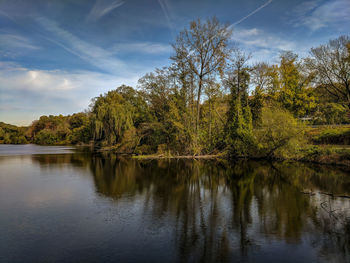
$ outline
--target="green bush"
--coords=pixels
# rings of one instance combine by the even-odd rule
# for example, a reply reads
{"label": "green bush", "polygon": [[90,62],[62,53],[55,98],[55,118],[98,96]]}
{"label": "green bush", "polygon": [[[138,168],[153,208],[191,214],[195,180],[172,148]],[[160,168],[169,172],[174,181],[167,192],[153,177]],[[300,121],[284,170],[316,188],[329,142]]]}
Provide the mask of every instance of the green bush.
{"label": "green bush", "polygon": [[315,143],[320,144],[332,144],[345,145],[349,145],[350,143],[350,129],[346,128],[338,128],[334,129],[328,129],[321,131],[321,133],[312,137],[312,141]]}
{"label": "green bush", "polygon": [[257,149],[256,153],[259,157],[278,158],[289,158],[294,157],[298,149],[302,147],[305,141],[304,136],[304,126],[295,119],[292,114],[285,110],[277,107],[264,107],[262,113],[262,122],[260,127],[254,131],[257,143]]}
{"label": "green bush", "polygon": [[46,129],[42,129],[34,138],[34,142],[35,144],[44,145],[53,145],[57,144],[59,140],[58,139],[57,135],[53,131]]}

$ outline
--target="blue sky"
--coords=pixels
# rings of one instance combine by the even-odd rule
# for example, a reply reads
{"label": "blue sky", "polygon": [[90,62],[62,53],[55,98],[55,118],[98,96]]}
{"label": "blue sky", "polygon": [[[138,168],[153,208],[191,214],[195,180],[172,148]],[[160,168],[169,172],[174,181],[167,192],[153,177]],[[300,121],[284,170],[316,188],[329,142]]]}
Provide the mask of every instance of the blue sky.
{"label": "blue sky", "polygon": [[216,16],[220,21],[233,25],[233,41],[241,48],[252,55],[252,62],[256,61],[277,62],[279,53],[283,50],[291,50],[298,53],[301,57],[307,55],[310,48],[342,35],[350,35],[350,0],[312,0],[308,1],[294,0],[54,0],[0,0],[0,121],[20,125],[27,125],[42,115],[57,114],[70,114],[87,109],[91,99],[122,84],[137,86],[137,80],[146,73],[152,71],[157,67],[169,65],[172,52],[171,44],[179,31],[188,25],[191,20]]}

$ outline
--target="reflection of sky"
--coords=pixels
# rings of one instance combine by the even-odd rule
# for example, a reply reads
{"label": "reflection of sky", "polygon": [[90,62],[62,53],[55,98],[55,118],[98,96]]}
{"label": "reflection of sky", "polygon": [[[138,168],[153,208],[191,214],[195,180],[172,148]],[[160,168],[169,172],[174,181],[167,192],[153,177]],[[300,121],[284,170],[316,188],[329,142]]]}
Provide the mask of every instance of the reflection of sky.
{"label": "reflection of sky", "polygon": [[0,156],[18,155],[25,155],[46,154],[59,154],[72,153],[75,149],[76,148],[65,146],[42,146],[30,144],[26,145],[8,145],[2,144],[4,145],[0,145]]}
{"label": "reflection of sky", "polygon": [[254,62],[260,60],[275,62],[281,50],[294,50],[302,56],[306,55],[310,47],[323,43],[342,34],[349,34],[350,22],[350,4],[348,0],[322,0],[298,1],[256,0],[240,1],[224,0],[215,1],[183,0],[178,1],[170,0],[70,0],[66,1],[54,0],[49,1],[41,0],[2,0],[0,6],[0,121],[18,124],[28,124],[33,120],[44,114],[68,114],[86,109],[91,98],[123,84],[135,86],[141,76],[157,67],[168,65],[172,50],[170,45],[179,31],[188,25],[189,21],[198,18],[205,18],[216,15],[220,21],[233,25],[233,40],[247,52],[252,52]]}

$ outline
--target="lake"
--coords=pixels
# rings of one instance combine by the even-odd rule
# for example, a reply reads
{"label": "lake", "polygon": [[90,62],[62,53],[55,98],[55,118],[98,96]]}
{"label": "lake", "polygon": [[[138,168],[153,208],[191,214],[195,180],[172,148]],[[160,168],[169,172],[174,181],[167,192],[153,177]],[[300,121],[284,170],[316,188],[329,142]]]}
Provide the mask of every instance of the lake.
{"label": "lake", "polygon": [[350,175],[334,167],[291,162],[274,162],[240,161],[234,162],[203,160],[139,160],[108,154],[94,154],[70,147],[48,147],[29,145],[0,145],[0,262],[244,262],[350,262],[350,198]]}

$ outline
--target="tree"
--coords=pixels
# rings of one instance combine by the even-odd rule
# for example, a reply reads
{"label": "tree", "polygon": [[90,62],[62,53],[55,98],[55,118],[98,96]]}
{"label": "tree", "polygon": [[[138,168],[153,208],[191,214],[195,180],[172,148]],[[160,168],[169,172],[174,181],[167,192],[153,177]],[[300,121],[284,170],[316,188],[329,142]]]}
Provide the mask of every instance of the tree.
{"label": "tree", "polygon": [[251,82],[256,86],[254,87],[259,87],[262,91],[266,91],[267,89],[271,84],[272,77],[270,73],[271,71],[271,67],[267,64],[263,62],[261,62],[254,65],[251,70]]}
{"label": "tree", "polygon": [[196,134],[198,139],[200,112],[200,106],[203,86],[209,76],[217,75],[217,73],[222,74],[228,57],[230,56],[230,51],[228,43],[231,35],[231,31],[227,25],[221,25],[216,18],[212,18],[203,23],[199,19],[190,23],[190,29],[186,29],[179,34],[173,47],[175,51],[175,55],[171,58],[177,64],[185,65],[196,78],[197,86],[196,111]]}
{"label": "tree", "polygon": [[224,83],[225,86],[230,89],[230,94],[229,109],[227,113],[226,134],[227,134],[226,139],[227,145],[229,149],[229,154],[233,157],[247,155],[253,144],[252,123],[252,116],[248,101],[248,90],[250,78],[247,67],[245,65],[249,58],[239,50],[236,50],[233,61],[228,70]]}
{"label": "tree", "polygon": [[281,54],[281,59],[279,69],[279,76],[280,90],[278,96],[278,100],[282,106],[294,114],[295,117],[302,117],[311,112],[312,109],[316,107],[315,100],[314,96],[312,94],[312,90],[308,86],[312,80],[314,76],[313,74],[303,74],[302,65],[297,62],[297,55],[291,52],[285,52]]}
{"label": "tree", "polygon": [[116,90],[110,91],[105,95],[94,98],[91,107],[92,120],[93,132],[94,140],[111,145],[121,142],[126,131],[134,126],[135,114],[136,110],[134,106],[124,97],[122,92]]}
{"label": "tree", "polygon": [[328,92],[329,95],[336,99],[337,103],[342,103],[350,109],[350,67],[349,50],[350,40],[349,36],[340,36],[338,39],[330,40],[328,44],[319,46],[319,47],[310,49],[312,57],[306,60],[308,68],[316,74],[316,80],[319,85]]}
{"label": "tree", "polygon": [[255,127],[259,126],[261,122],[262,114],[262,109],[264,105],[264,97],[263,88],[262,90],[261,86],[256,86],[252,95],[252,99],[249,101],[250,109],[251,107],[252,119],[253,123]]}

